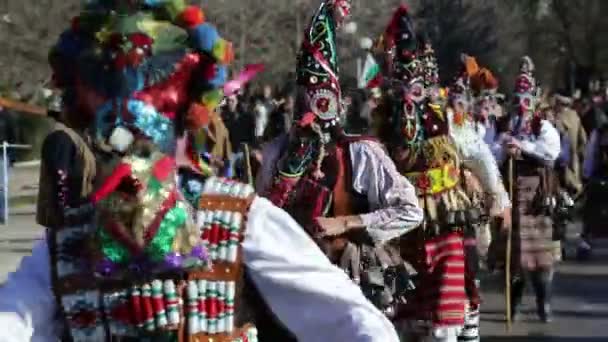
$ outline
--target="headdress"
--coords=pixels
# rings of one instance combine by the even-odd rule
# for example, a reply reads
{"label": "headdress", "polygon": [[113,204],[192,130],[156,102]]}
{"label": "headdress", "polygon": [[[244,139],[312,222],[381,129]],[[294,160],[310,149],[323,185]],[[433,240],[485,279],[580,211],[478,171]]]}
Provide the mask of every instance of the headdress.
{"label": "headdress", "polygon": [[168,149],[174,141],[174,120],[179,116],[184,116],[189,128],[204,126],[209,112],[214,110],[222,98],[222,87],[227,77],[227,64],[231,62],[233,55],[231,44],[220,37],[216,29],[206,21],[201,8],[185,5],[184,0],[88,0],[80,16],[73,19],[71,28],[64,32],[51,52],[50,61],[57,85],[70,91],[80,82],[93,89],[107,101],[97,110],[95,130],[98,142],[106,142],[113,129],[120,126],[125,127],[137,135],[144,136],[163,149]]}
{"label": "headdress", "polygon": [[479,72],[479,67],[475,58],[464,54],[460,57],[462,62],[461,69],[450,88],[449,95],[450,100],[452,103],[461,102],[461,104],[469,105],[471,98],[471,78]]}
{"label": "headdress", "polygon": [[336,125],[342,109],[341,96],[341,90],[339,80],[339,65],[336,41],[336,29],[350,12],[350,0],[330,0],[322,3],[313,17],[309,27],[306,31],[297,60],[297,84],[305,101],[303,105],[307,108],[299,108],[298,114],[302,116],[308,112],[314,113],[320,121],[324,122],[324,126]]}
{"label": "headdress", "polygon": [[387,73],[391,78],[402,81],[410,81],[414,78],[420,76],[421,70],[421,64],[418,58],[418,42],[415,34],[413,22],[405,5],[401,5],[395,12],[390,22],[381,39],[384,50],[386,54],[386,63]]}
{"label": "headdress", "polygon": [[533,113],[535,112],[539,102],[540,91],[533,74],[535,69],[534,64],[530,57],[524,56],[521,61],[520,68],[520,73],[516,80],[514,92],[514,98],[516,101],[515,105],[518,107],[520,114]]}
{"label": "headdress", "polygon": [[434,49],[433,49],[431,41],[426,37],[422,37],[420,44],[421,51],[420,52],[420,58],[422,65],[422,70],[425,87],[429,88],[434,87],[439,87],[440,80],[439,77],[439,69]]}

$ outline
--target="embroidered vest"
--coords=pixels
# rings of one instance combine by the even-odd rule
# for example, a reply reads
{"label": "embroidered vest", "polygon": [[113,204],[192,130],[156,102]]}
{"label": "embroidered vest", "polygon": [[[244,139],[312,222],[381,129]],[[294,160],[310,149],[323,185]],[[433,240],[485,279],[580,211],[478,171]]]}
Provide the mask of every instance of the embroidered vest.
{"label": "embroidered vest", "polygon": [[102,252],[95,242],[95,236],[100,228],[91,223],[57,229],[50,232],[50,243],[53,278],[53,289],[63,317],[67,333],[63,340],[72,341],[213,341],[226,342],[257,341],[257,328],[243,321],[242,287],[244,283],[241,244],[245,231],[246,216],[253,197],[253,189],[246,185],[211,177],[205,183],[196,220],[213,267],[195,267],[157,273],[145,270],[117,279],[105,278],[91,270],[90,260]]}

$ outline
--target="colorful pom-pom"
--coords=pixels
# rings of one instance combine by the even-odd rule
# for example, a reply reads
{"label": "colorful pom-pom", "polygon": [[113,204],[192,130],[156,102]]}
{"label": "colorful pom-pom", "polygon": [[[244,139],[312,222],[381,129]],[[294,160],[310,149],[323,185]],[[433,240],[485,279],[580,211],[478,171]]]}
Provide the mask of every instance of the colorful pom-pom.
{"label": "colorful pom-pom", "polygon": [[210,87],[217,88],[223,88],[223,86],[226,82],[228,77],[228,70],[226,66],[222,65],[217,65],[216,63],[215,68],[215,76],[212,78],[207,80]]}
{"label": "colorful pom-pom", "polygon": [[190,30],[190,37],[193,44],[196,49],[200,52],[211,53],[218,40],[221,39],[218,33],[216,28],[211,25],[207,23],[205,23],[195,27]]}
{"label": "colorful pom-pom", "polygon": [[201,98],[201,103],[205,105],[208,108],[215,110],[220,103],[224,97],[224,93],[221,89],[217,89],[215,90],[209,91],[203,94]]}
{"label": "colorful pom-pom", "polygon": [[187,7],[181,14],[179,17],[179,24],[188,29],[192,29],[199,25],[203,24],[205,21],[205,16],[203,11],[199,7],[191,5]]}
{"label": "colorful pom-pom", "polygon": [[213,48],[212,52],[212,56],[220,63],[226,65],[230,64],[234,59],[234,51],[232,43],[223,39],[219,39],[216,43]]}

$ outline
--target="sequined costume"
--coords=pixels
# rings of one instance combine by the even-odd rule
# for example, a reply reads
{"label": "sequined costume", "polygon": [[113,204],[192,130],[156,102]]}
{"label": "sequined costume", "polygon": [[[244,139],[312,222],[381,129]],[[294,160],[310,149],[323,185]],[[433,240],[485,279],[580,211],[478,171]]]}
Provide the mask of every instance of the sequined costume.
{"label": "sequined costume", "polygon": [[551,317],[550,301],[554,259],[552,238],[553,234],[552,216],[555,208],[557,192],[557,180],[553,171],[554,163],[560,153],[560,136],[552,124],[539,115],[538,107],[541,91],[533,75],[534,65],[530,57],[523,57],[521,64],[521,69],[515,85],[515,101],[511,114],[505,117],[499,131],[501,135],[496,143],[497,155],[505,170],[504,174],[508,172],[508,151],[511,147],[510,156],[513,160],[514,167],[513,174],[513,224],[512,293],[513,315],[518,316],[526,279],[531,282],[536,293],[538,314],[542,321],[549,321]]}
{"label": "sequined costume", "polygon": [[[463,146],[475,140],[477,144],[485,144],[484,153],[479,155],[483,163],[490,164],[496,164],[495,160],[490,160],[488,150],[493,145],[496,134],[496,117],[490,117],[490,111],[495,110],[495,100],[493,96],[498,86],[498,82],[488,69],[481,68],[474,57],[462,55],[462,67],[450,89],[447,111],[453,118],[455,124],[452,134],[457,144]],[[481,183],[470,170],[466,169],[471,164],[463,163],[464,169],[463,187],[474,205],[482,208],[482,219],[477,223],[473,224],[473,229],[465,230],[465,248],[468,303],[465,318],[465,326],[458,338],[459,341],[479,341],[480,305],[481,301],[475,294],[480,292],[478,274],[482,256],[486,256],[491,240],[491,224],[498,226],[500,220],[490,219],[490,216],[495,216],[497,211],[504,209],[505,205],[509,200],[504,187],[500,189],[501,201],[488,201],[487,194],[492,194],[492,189],[487,189],[487,183]],[[472,139],[468,136],[474,133],[479,137]],[[497,203],[503,207],[490,207]],[[493,168],[493,172],[497,172],[498,168]]]}
{"label": "sequined costume", "polygon": [[[346,135],[338,122],[343,109],[340,86],[335,31],[350,8],[350,2],[342,0],[331,0],[321,4],[306,32],[298,58],[297,75],[298,94],[297,123],[290,133],[268,144],[263,152],[263,165],[258,174],[256,185],[258,193],[290,213],[318,243],[331,260],[345,270],[362,288],[367,297],[389,315],[394,315],[394,307],[408,286],[407,273],[401,269],[398,252],[387,247],[390,242],[419,225],[421,214],[412,185],[399,173],[381,145],[372,138]],[[394,273],[395,277],[384,277],[386,269]],[[327,235],[328,226],[339,227]]]}
{"label": "sequined costume", "polygon": [[437,66],[429,55],[433,53],[428,44],[420,46],[407,8],[403,6],[396,11],[383,36],[378,47],[383,49],[386,57],[385,76],[389,83],[392,93],[390,99],[391,111],[385,114],[385,119],[393,129],[383,138],[399,171],[413,183],[425,216],[422,226],[402,239],[401,252],[405,259],[413,263],[419,274],[416,292],[404,307],[400,317],[405,333],[438,341],[455,341],[465,325],[466,302],[478,304],[477,293],[469,293],[475,290],[474,280],[466,270],[465,238],[479,221],[482,212],[464,190],[463,172],[465,168],[472,172],[488,195],[492,197],[497,207],[504,208],[509,207],[509,199],[501,183],[500,173],[489,148],[477,134],[470,119],[462,112],[446,110],[437,81]]}
{"label": "sequined costume", "polygon": [[[230,55],[230,46],[205,19],[202,11],[181,1],[88,1],[81,15],[61,38],[53,53],[53,68],[67,93],[73,92],[78,103],[71,103],[95,114],[95,142],[104,153],[104,170],[97,188],[84,204],[76,205],[70,201],[61,214],[65,223],[50,229],[47,238],[36,245],[34,251],[0,289],[0,340],[20,341],[209,341],[232,342],[265,339],[263,327],[254,325],[256,305],[264,305],[300,340],[397,342],[397,336],[391,324],[338,268],[334,267],[289,215],[266,200],[255,196],[251,186],[213,177],[198,166],[199,151],[178,146],[176,137],[182,135],[178,123],[184,123],[189,133],[205,131],[209,112],[222,97],[222,85]],[[177,180],[177,161],[184,162],[184,151],[190,151],[188,167],[200,177],[200,188],[193,189],[193,198],[185,199]],[[301,316],[306,309],[315,314]]]}

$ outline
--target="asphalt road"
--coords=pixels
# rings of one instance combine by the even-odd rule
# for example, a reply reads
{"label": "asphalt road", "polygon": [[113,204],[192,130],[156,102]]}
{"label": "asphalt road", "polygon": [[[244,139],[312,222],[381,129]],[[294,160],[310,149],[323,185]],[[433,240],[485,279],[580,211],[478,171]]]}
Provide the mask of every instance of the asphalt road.
{"label": "asphalt road", "polygon": [[[522,321],[514,324],[510,332],[506,331],[504,321],[504,296],[501,289],[504,281],[500,275],[489,276],[482,282],[484,302],[482,309],[482,342],[608,342],[608,240],[597,245],[595,258],[591,262],[581,263],[566,261],[559,266],[555,281],[555,291],[553,305],[555,316],[554,323],[541,325],[535,315],[534,298],[530,288],[525,299],[524,316]],[[31,252],[32,245],[44,236],[44,230],[34,224],[33,215],[12,216],[8,226],[0,226],[0,283],[6,279],[7,274],[16,268],[21,258]]]}

